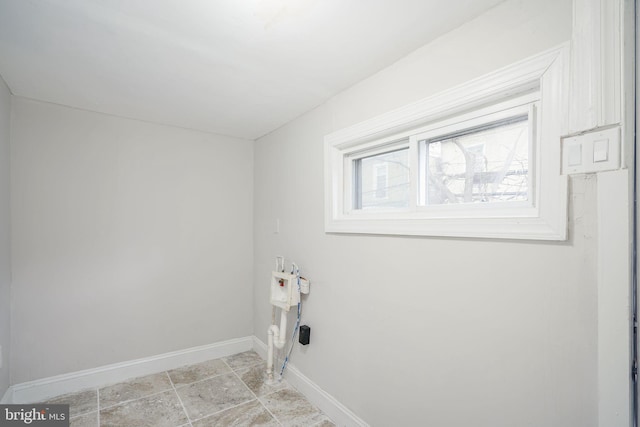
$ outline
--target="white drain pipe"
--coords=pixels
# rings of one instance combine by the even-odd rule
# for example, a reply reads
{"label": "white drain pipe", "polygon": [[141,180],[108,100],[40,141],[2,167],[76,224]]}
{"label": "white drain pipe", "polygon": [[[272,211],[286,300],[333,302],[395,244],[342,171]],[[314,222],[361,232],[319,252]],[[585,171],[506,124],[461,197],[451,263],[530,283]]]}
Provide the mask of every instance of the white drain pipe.
{"label": "white drain pipe", "polygon": [[279,349],[284,348],[286,341],[287,313],[285,310],[281,309],[280,327],[274,324],[270,325],[268,329],[268,343],[267,366],[267,375],[269,381],[273,381],[273,360],[274,346]]}

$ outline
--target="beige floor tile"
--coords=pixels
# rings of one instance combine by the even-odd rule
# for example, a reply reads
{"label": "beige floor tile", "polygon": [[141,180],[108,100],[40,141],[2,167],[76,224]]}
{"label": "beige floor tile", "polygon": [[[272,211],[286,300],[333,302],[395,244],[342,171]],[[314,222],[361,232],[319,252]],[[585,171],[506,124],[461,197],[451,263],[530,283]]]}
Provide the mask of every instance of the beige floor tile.
{"label": "beige floor tile", "polygon": [[319,409],[314,406],[301,394],[293,389],[283,389],[262,397],[259,399],[265,406],[277,419],[283,426],[292,427],[308,427],[322,421],[326,418]]}
{"label": "beige floor tile", "polygon": [[284,381],[276,382],[272,384],[267,384],[266,363],[261,364],[252,366],[252,367],[236,371],[237,374],[248,387],[258,396],[261,396],[288,387],[288,384]]}
{"label": "beige floor tile", "polygon": [[279,426],[279,424],[273,417],[264,407],[259,401],[255,400],[223,411],[192,423],[193,427],[217,427],[262,426]]}
{"label": "beige floor tile", "polygon": [[135,400],[105,409],[100,411],[100,427],[174,427],[188,424],[188,419],[185,414],[181,404],[174,390],[170,390],[161,393]]}
{"label": "beige floor tile", "polygon": [[246,352],[240,353],[227,357],[223,358],[226,363],[234,370],[246,368],[256,364],[263,363],[263,359],[254,351],[248,351]]}
{"label": "beige floor tile", "polygon": [[102,409],[131,400],[137,399],[163,391],[173,389],[166,372],[159,373],[137,378],[124,382],[101,388],[99,392],[100,408]]}
{"label": "beige floor tile", "polygon": [[168,372],[172,382],[177,387],[216,376],[222,374],[231,372],[230,368],[220,358],[192,365],[185,366]]}
{"label": "beige floor tile", "polygon": [[253,393],[232,373],[218,376],[186,386],[177,388],[177,392],[191,420],[199,419],[231,407],[251,400],[255,398]]}
{"label": "beige floor tile", "polygon": [[315,425],[312,427],[336,427],[336,425],[331,421],[328,418]]}
{"label": "beige floor tile", "polygon": [[90,389],[79,392],[63,395],[50,400],[47,402],[53,404],[70,404],[70,418],[91,412],[94,412],[98,410],[98,406],[97,389]]}
{"label": "beige floor tile", "polygon": [[[70,427],[104,427],[177,427],[239,426],[336,427],[327,417],[284,381],[272,385],[266,383],[265,363],[256,352],[250,351],[221,359],[217,359],[143,377],[101,388],[68,394],[51,399],[47,403],[70,404]],[[194,421],[190,423],[185,410]]]}
{"label": "beige floor tile", "polygon": [[86,414],[71,418],[70,421],[70,427],[99,427],[98,411]]}

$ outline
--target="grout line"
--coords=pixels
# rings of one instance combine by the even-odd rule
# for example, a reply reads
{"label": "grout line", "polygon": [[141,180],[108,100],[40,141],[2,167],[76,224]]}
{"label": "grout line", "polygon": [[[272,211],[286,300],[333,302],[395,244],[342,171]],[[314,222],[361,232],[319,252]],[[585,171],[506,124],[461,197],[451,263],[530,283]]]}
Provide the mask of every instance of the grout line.
{"label": "grout line", "polygon": [[[226,364],[227,364],[232,371],[237,371],[249,368],[259,364],[265,363],[265,360],[260,357],[261,356],[254,351],[256,350],[249,350],[243,352],[237,353],[233,355],[227,356],[220,358]],[[231,358],[239,354],[247,353],[251,353],[251,352],[256,354],[258,356],[259,360],[259,361],[254,362],[250,362],[245,366],[238,367],[234,369],[225,359]]]}
{"label": "grout line", "polygon": [[173,390],[170,388],[168,388],[163,390],[139,397],[132,399],[127,400],[102,408],[103,409],[110,409],[117,406],[121,406],[122,405],[131,403],[139,400],[158,395]]}
{"label": "grout line", "polygon": [[[322,413],[324,415],[325,419],[319,421],[315,424],[314,424],[310,427],[315,427],[320,425],[326,421],[333,423],[333,422],[326,414]],[[334,424],[335,426],[335,423]]]}
{"label": "grout line", "polygon": [[[255,400],[261,404],[257,396],[246,384],[239,376],[229,365],[226,361],[222,360],[231,370],[231,374],[235,375],[235,376],[240,382],[254,397],[254,398],[236,405],[229,407],[213,413],[201,418],[193,421],[196,421],[215,415],[230,409],[232,409]],[[246,368],[241,368],[244,369]]]}
{"label": "grout line", "polygon": [[233,373],[243,386],[253,395],[255,399],[258,399],[258,397],[247,385],[238,374],[234,371]]}
{"label": "grout line", "polygon": [[[224,372],[213,376],[198,380],[188,384],[181,385],[176,387],[167,371],[165,372],[169,378],[171,384],[178,397],[188,419],[191,426],[191,423],[207,418],[220,413],[237,407],[250,402],[256,400],[261,403],[255,394],[251,391],[228,363],[222,358],[217,359],[210,359],[213,360],[221,360],[228,368],[230,372]],[[231,374],[235,375],[239,380],[249,391],[255,398],[221,410],[207,415],[203,417],[191,420],[184,407],[184,405],[177,392],[178,388],[183,388],[205,381],[218,377],[225,375],[231,375]],[[193,366],[191,365],[184,365],[187,366]],[[246,369],[244,367],[240,369]]]}
{"label": "grout line", "polygon": [[[283,425],[281,421],[272,413],[260,399],[260,397],[250,389],[247,385],[237,373],[238,372],[234,371],[233,372],[238,378],[243,385],[255,396],[257,400],[262,406],[274,419],[281,427]],[[272,393],[267,393],[263,397],[267,395]],[[251,365],[252,367],[257,365],[258,364],[254,365]],[[260,362],[261,365],[264,362]],[[277,391],[279,390],[275,390],[273,392]]]}
{"label": "grout line", "polygon": [[191,421],[191,419],[186,409],[182,400],[179,395],[175,386],[167,370],[165,373],[167,376],[174,392],[182,408],[184,413],[187,418],[188,422],[189,425],[192,426]]}
{"label": "grout line", "polygon": [[190,386],[190,385],[195,384],[225,375],[231,374],[233,372],[231,371],[229,372],[225,372],[217,374],[194,381],[189,383],[183,384],[173,385],[175,389],[179,389]]}
{"label": "grout line", "polygon": [[200,421],[213,416],[221,413],[241,406],[252,402],[259,399],[251,399],[232,406],[226,408],[207,415],[203,417],[195,419],[192,421],[195,422]]}
{"label": "grout line", "polygon": [[[48,399],[41,402],[36,403],[48,404],[52,404],[51,401],[54,400],[58,400],[65,396],[70,396],[79,394],[84,393],[89,391],[93,391],[93,388],[86,388],[77,392],[67,393],[60,395],[54,396]],[[97,410],[90,410],[85,412],[81,412],[73,416],[74,417],[70,416],[69,419],[70,420],[73,418],[78,418],[86,415],[91,414],[99,410],[99,403],[97,400]],[[71,413],[71,402],[59,402],[65,404],[69,404],[69,408]],[[96,395],[96,400],[98,399],[98,395]],[[96,394],[98,391],[96,388]]]}
{"label": "grout line", "polygon": [[268,407],[259,399],[258,400],[265,410],[270,414],[271,414],[274,419],[280,426],[284,426],[284,425]]}
{"label": "grout line", "polygon": [[231,371],[235,373],[238,372],[248,370],[257,366],[265,362],[257,362],[245,366],[239,367],[235,369],[231,368]]}
{"label": "grout line", "polygon": [[280,426],[284,426],[284,425],[274,413],[259,399],[258,400],[265,410],[270,414],[271,414],[274,419]]}
{"label": "grout line", "polygon": [[175,390],[180,389],[202,382],[225,375],[229,375],[233,373],[233,371],[229,371],[231,372],[226,372],[222,373],[209,377],[197,380],[187,384],[181,384],[177,386],[173,385],[173,381],[172,384]]}
{"label": "grout line", "polygon": [[243,371],[246,369],[247,371],[256,366],[261,365],[265,362],[262,361],[243,367],[234,370],[227,362],[223,360],[232,370],[232,372],[252,395],[254,396],[256,401],[267,411],[280,426],[282,426],[282,424],[279,420],[263,403],[258,395],[250,389],[246,383],[242,379],[238,373],[239,371]]}
{"label": "grout line", "polygon": [[[275,415],[261,400],[261,397],[266,397],[281,390],[277,389],[264,394],[260,397],[249,388],[247,384],[243,381],[238,372],[247,371],[259,365],[265,364],[263,360],[234,369],[230,365],[224,358],[212,359],[213,360],[220,360],[228,367],[230,371],[221,373],[187,384],[176,386],[170,376],[168,371],[162,371],[168,377],[171,387],[148,395],[120,402],[113,405],[102,408],[101,405],[99,388],[96,388],[98,404],[98,425],[100,425],[100,412],[101,410],[123,405],[143,399],[155,396],[168,391],[173,390],[189,422],[182,425],[182,427],[193,427],[193,422],[198,421],[249,403],[255,400],[270,414],[279,426],[285,425]],[[230,407],[226,408],[203,417],[192,420],[189,416],[183,402],[178,393],[179,389],[214,378],[229,374],[233,374],[250,393],[254,398]],[[283,379],[284,386],[292,387]],[[321,420],[313,426],[320,424]]]}
{"label": "grout line", "polygon": [[[292,390],[301,395],[303,399],[313,407],[318,410],[321,415],[325,417],[325,419],[333,422],[329,416],[324,412],[316,405],[309,401],[309,399],[297,389],[286,381],[284,378],[280,381],[286,384],[284,388],[274,390],[268,393],[266,393],[261,397],[267,397],[280,391],[285,390],[288,388]],[[326,420],[320,420],[316,423],[309,427],[314,427],[320,424]],[[271,411],[263,404],[267,410],[271,413]],[[275,419],[275,414],[274,417]]]}
{"label": "grout line", "polygon": [[235,372],[233,368],[228,364],[226,360],[223,359],[225,358],[221,358],[222,362],[229,368],[231,372]]}
{"label": "grout line", "polygon": [[273,418],[281,427],[283,425],[277,417],[264,405],[259,396],[251,390],[238,374],[238,372],[246,369],[250,369],[258,365],[261,365],[265,362],[262,360],[253,364],[234,370],[223,358],[223,362],[231,368],[232,372],[240,381],[250,392],[255,397],[258,402]]}

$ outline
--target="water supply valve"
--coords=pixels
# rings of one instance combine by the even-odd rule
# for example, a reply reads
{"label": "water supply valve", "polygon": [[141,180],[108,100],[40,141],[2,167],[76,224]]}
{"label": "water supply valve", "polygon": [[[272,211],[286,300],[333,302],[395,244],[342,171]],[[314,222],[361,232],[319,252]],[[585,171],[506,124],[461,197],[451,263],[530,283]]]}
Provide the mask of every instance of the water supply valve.
{"label": "water supply valve", "polygon": [[[304,345],[309,344],[310,328],[306,325],[299,329],[301,318],[301,299],[300,295],[309,293],[310,281],[299,275],[299,267],[293,262],[290,274],[284,273],[284,257],[276,257],[276,271],[272,272],[270,287],[270,302],[273,306],[272,313],[272,324],[268,327],[267,365],[267,384],[272,384],[274,380],[274,348],[282,349],[286,346],[287,328],[287,317],[291,307],[297,306],[297,318],[292,339],[299,330],[300,338],[299,342]],[[292,341],[280,371],[280,380],[293,349]],[[276,324],[276,307],[280,308],[280,325]]]}
{"label": "water supply valve", "polygon": [[303,277],[300,277],[300,293],[305,295],[309,294],[310,288],[310,284],[309,280]]}

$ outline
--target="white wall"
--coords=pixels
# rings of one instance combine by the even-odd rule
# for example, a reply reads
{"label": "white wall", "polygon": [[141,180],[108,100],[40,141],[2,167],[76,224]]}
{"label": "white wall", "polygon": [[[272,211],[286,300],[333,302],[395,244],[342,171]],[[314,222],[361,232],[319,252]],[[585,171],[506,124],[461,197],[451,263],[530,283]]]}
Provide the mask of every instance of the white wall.
{"label": "white wall", "polygon": [[99,114],[14,97],[11,148],[12,174],[12,251],[13,255],[12,384],[245,336],[252,334],[252,280],[253,142]]}
{"label": "white wall", "polygon": [[[292,362],[301,372],[373,426],[597,426],[597,373],[596,178],[577,177],[570,182],[570,241],[557,243],[468,239],[419,238],[325,234],[323,228],[323,136],[329,133],[401,106],[570,40],[572,20],[571,0],[510,0],[410,55],[284,127],[257,141],[255,149],[254,289],[254,326],[256,335],[265,342],[270,316],[268,281],[276,254],[295,259],[312,282],[310,295],[304,301],[302,322],[311,326],[311,345],[295,349]],[[280,220],[280,233],[274,234],[276,219]]]}
{"label": "white wall", "polygon": [[10,169],[9,150],[11,106],[11,94],[2,77],[0,77],[0,339],[2,366],[0,370],[0,399],[8,388],[10,379],[9,370],[10,324],[10,289],[11,281],[10,250]]}

